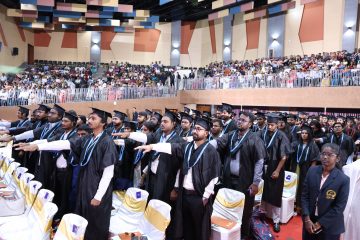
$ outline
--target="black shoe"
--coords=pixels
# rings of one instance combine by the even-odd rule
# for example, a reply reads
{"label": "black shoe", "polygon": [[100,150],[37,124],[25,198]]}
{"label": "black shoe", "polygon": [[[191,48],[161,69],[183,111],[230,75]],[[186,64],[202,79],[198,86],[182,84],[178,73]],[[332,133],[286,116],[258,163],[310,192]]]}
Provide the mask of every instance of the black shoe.
{"label": "black shoe", "polygon": [[280,233],[280,224],[279,223],[275,223],[273,227],[274,232],[278,233],[279,231]]}

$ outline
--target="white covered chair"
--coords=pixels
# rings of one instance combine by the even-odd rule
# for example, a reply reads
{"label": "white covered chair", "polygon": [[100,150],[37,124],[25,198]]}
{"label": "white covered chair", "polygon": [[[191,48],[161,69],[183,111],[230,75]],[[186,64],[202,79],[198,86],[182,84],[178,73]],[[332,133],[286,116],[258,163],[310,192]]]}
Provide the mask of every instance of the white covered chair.
{"label": "white covered chair", "polygon": [[0,154],[1,154],[6,157],[11,158],[12,154],[12,150],[13,142],[11,141],[12,142],[8,142],[5,147],[1,147],[0,150]]}
{"label": "white covered chair", "polygon": [[10,221],[5,223],[0,226],[0,239],[30,239],[34,240],[45,239],[50,239],[52,219],[54,215],[58,209],[56,205],[51,202],[53,200],[54,194],[52,191],[45,189],[41,189],[38,193],[34,202],[33,206],[27,214],[22,215],[15,220],[17,221]]}
{"label": "white covered chair", "polygon": [[160,240],[165,239],[165,231],[169,224],[171,219],[170,215],[171,207],[170,205],[160,200],[154,199],[150,200],[143,216],[139,224],[139,229],[140,233],[146,235],[149,240]]}
{"label": "white covered chair", "polygon": [[112,206],[115,210],[119,209],[123,202],[126,192],[125,191],[115,190],[117,191],[113,191],[112,196]]}
{"label": "white covered chair", "polygon": [[255,202],[261,203],[259,202],[261,202],[264,186],[264,181],[262,178],[258,186],[258,192],[255,196]]}
{"label": "white covered chair", "polygon": [[[41,182],[35,181],[29,181],[26,185],[25,190],[24,199],[23,199],[25,203],[25,209],[24,213],[16,216],[12,216],[0,217],[0,229],[3,224],[8,223],[17,222],[19,219],[26,218],[28,215],[33,206],[37,197],[39,190],[42,186]],[[5,204],[1,204],[3,205],[0,205],[0,211],[2,211],[2,207],[7,209],[7,205],[6,207]],[[12,204],[16,205],[19,203],[15,202]],[[29,180],[27,179],[22,179],[22,181]],[[25,173],[24,178],[27,177]]]}
{"label": "white covered chair", "polygon": [[126,232],[136,232],[138,229],[138,225],[145,211],[146,205],[149,194],[147,191],[136,188],[128,188],[124,197],[123,201],[117,210],[113,212],[114,216],[111,216],[110,222],[110,226],[109,231],[114,234],[118,234]]}
{"label": "white covered chair", "polygon": [[84,238],[85,231],[88,224],[88,221],[84,218],[78,215],[70,213],[71,214],[65,214],[62,218],[55,235],[53,240],[83,240]]}
{"label": "white covered chair", "polygon": [[8,183],[11,179],[12,174],[15,169],[20,166],[20,163],[13,161],[13,159],[9,158],[11,159],[5,160],[3,167],[2,165],[3,174],[1,176],[3,182]]}
{"label": "white covered chair", "polygon": [[231,240],[237,240],[241,238],[241,227],[243,211],[245,200],[245,195],[241,192],[226,188],[221,188],[218,192],[213,205],[213,211],[212,216],[217,217],[236,222],[236,225],[230,229],[227,229],[214,224],[212,224],[212,230],[211,239],[214,240],[226,239]]}
{"label": "white covered chair", "polygon": [[285,171],[284,188],[283,187],[282,203],[280,217],[280,222],[282,223],[286,223],[293,217],[295,213],[294,210],[294,206],[296,198],[297,182],[298,177],[296,173]]}

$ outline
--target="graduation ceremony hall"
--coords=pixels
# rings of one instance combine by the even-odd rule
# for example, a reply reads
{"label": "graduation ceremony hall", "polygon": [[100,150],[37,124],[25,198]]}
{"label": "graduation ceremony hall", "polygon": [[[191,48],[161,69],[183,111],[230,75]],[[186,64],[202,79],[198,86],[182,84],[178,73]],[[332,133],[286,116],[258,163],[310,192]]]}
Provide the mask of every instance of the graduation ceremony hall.
{"label": "graduation ceremony hall", "polygon": [[360,240],[360,102],[360,0],[0,0],[0,240]]}

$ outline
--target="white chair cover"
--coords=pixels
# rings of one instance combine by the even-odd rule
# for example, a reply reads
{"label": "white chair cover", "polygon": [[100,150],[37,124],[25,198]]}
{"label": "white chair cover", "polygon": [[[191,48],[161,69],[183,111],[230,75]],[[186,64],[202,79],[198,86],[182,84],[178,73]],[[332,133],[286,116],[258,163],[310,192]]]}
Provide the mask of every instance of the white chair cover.
{"label": "white chair cover", "polygon": [[296,173],[285,171],[284,186],[283,190],[283,194],[282,196],[286,198],[294,196],[296,196],[297,182],[297,178],[298,178]]}
{"label": "white chair cover", "polygon": [[[33,206],[28,214],[18,218],[14,221],[6,222],[0,226],[0,239],[37,239],[50,239],[51,225],[53,216],[58,210],[57,206],[51,202],[55,194],[51,191],[46,189],[41,189],[38,194],[33,205]],[[26,238],[24,236],[29,236]]]}
{"label": "white chair cover", "polygon": [[113,191],[112,196],[112,206],[115,210],[119,209],[122,204],[123,201],[125,197],[126,192],[124,191],[116,190],[118,191]]}
{"label": "white chair cover", "polygon": [[5,173],[9,167],[11,163],[15,161],[14,159],[9,157],[5,157],[5,158],[1,166],[0,174],[0,178],[3,178]]}
{"label": "white chair cover", "polygon": [[12,177],[16,174],[13,175],[13,174],[20,165],[20,163],[16,162],[11,162],[5,173],[3,177],[3,181],[7,184],[9,185],[14,181],[16,180]]}
{"label": "white chair cover", "polygon": [[74,214],[65,214],[62,218],[62,219],[59,225],[53,240],[83,240],[84,238],[85,231],[88,224],[88,221],[84,218],[78,215]]}
{"label": "white chair cover", "polygon": [[214,240],[224,240],[222,239],[235,240],[240,239],[241,235],[240,229],[241,227],[243,211],[245,200],[245,195],[241,192],[234,190],[226,188],[221,188],[218,192],[213,205],[213,211],[212,216],[216,216],[222,218],[233,221],[237,223],[234,227],[230,229],[226,229],[217,225],[212,224],[212,230],[211,239]]}
{"label": "white chair cover", "polygon": [[147,201],[149,194],[147,191],[142,190],[138,188],[128,188],[125,195],[123,202],[117,210],[113,212],[113,215],[110,220],[110,225],[109,232],[116,234],[127,232],[134,232],[138,230],[138,225],[144,213],[146,207]]}
{"label": "white chair cover", "polygon": [[12,142],[8,142],[5,147],[1,147],[0,150],[0,154],[1,154],[6,157],[11,158],[12,154],[12,150],[13,142],[11,141]]}
{"label": "white chair cover", "polygon": [[280,214],[280,222],[283,223],[287,223],[294,215],[295,214],[294,209],[296,197],[297,184],[297,180],[298,178],[296,173],[285,171],[284,184],[282,199],[282,202]]}
{"label": "white chair cover", "polygon": [[[5,224],[12,224],[16,225],[16,221],[21,221],[22,218],[26,218],[28,215],[33,206],[33,202],[35,206],[35,201],[40,188],[43,187],[41,183],[37,181],[29,181],[26,188],[24,189],[26,190],[25,195],[25,207],[26,209],[24,214],[16,216],[2,217],[0,217],[0,228]],[[1,210],[1,205],[0,207],[0,212]]]}
{"label": "white chair cover", "polygon": [[171,218],[170,216],[171,206],[164,202],[159,200],[154,199],[149,201],[148,205],[144,214],[139,224],[139,231],[143,234],[147,236],[149,240],[160,240],[165,239],[165,232],[170,222]]}

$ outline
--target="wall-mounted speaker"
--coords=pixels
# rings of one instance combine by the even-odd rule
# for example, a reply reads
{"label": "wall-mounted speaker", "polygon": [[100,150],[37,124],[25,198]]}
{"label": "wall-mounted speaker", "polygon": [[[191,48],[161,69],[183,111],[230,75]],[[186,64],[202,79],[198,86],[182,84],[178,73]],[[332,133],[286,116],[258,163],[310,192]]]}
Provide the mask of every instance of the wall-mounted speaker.
{"label": "wall-mounted speaker", "polygon": [[12,49],[12,56],[14,56],[18,55],[18,47],[17,49],[16,47]]}

